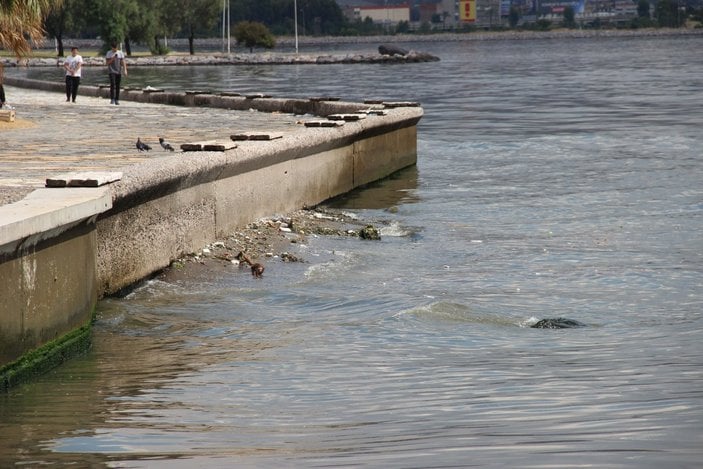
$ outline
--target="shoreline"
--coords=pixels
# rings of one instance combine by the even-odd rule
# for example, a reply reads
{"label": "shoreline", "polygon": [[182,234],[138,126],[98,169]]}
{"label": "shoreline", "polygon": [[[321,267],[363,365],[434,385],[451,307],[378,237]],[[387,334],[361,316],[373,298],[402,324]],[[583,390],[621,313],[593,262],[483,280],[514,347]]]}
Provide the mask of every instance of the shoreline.
{"label": "shoreline", "polygon": [[[210,276],[220,276],[222,272],[234,269],[248,270],[248,267],[237,261],[237,254],[244,251],[253,261],[267,265],[274,262],[290,263],[294,262],[307,263],[306,259],[300,256],[300,247],[306,244],[309,238],[319,237],[362,238],[362,230],[369,227],[379,231],[383,222],[363,220],[345,211],[327,207],[324,202],[314,207],[308,207],[284,214],[261,218],[236,230],[224,237],[204,246],[196,252],[184,254],[150,278],[172,283],[184,281],[197,281]],[[140,284],[129,286],[127,292],[131,290]]]}
{"label": "shoreline", "polygon": [[[440,33],[424,35],[404,34],[384,36],[324,36],[320,37],[304,36],[298,38],[299,48],[347,45],[373,46],[373,52],[354,53],[314,52],[304,51],[297,53],[292,50],[295,40],[292,36],[277,37],[277,48],[273,51],[237,52],[227,53],[218,51],[224,46],[221,38],[196,39],[196,54],[187,54],[187,39],[170,39],[169,43],[174,51],[166,55],[136,55],[128,56],[130,66],[226,65],[354,64],[359,63],[413,63],[441,60],[435,56],[421,51],[411,50],[404,56],[380,55],[375,49],[382,44],[461,42],[547,40],[571,40],[589,38],[653,38],[676,37],[703,37],[703,28],[645,28],[640,29],[560,29],[549,31],[528,31],[520,30],[461,33]],[[19,59],[4,56],[0,61],[7,67],[61,67],[64,57],[35,57]],[[66,48],[75,45],[84,50],[98,50],[103,45],[98,39],[66,39],[63,44]],[[85,66],[104,66],[104,56],[84,56]],[[36,50],[51,51],[50,47]],[[142,49],[138,47],[137,52],[142,53]],[[44,44],[53,42],[47,39]]]}
{"label": "shoreline", "polygon": [[[300,262],[292,247],[321,234],[370,238],[375,229],[354,228],[352,220],[322,213],[323,208],[301,212],[300,207],[314,207],[417,163],[417,124],[424,112],[414,102],[346,102],[331,98],[274,98],[262,95],[219,95],[195,92],[160,92],[125,89],[121,107],[106,107],[107,89],[86,85],[77,104],[66,104],[61,95],[61,83],[7,78],[7,84],[26,86],[20,118],[38,124],[6,131],[12,136],[2,158],[13,172],[3,174],[6,185],[39,187],[19,202],[3,205],[0,273],[6,280],[2,293],[8,300],[0,312],[0,391],[57,362],[32,357],[67,357],[77,337],[89,329],[97,299],[129,291],[132,286],[162,273],[196,278],[203,272],[199,267],[230,270],[241,250],[256,262],[271,263],[270,275],[275,275],[277,262]],[[202,151],[165,152],[156,150],[155,139],[164,135],[175,144],[198,146]],[[134,139],[144,138],[153,145],[153,156],[135,149]],[[65,146],[65,129],[72,125],[72,138],[84,144]],[[222,144],[223,150],[202,148],[206,143]],[[45,185],[51,173],[58,184]],[[240,273],[250,281],[248,269]]]}

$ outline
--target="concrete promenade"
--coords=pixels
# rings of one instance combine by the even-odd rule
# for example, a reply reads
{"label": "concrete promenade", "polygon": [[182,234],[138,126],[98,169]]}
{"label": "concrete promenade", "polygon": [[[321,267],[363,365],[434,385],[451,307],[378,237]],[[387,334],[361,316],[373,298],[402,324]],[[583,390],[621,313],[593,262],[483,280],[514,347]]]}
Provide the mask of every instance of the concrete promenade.
{"label": "concrete promenade", "polygon": [[[89,345],[91,317],[98,298],[118,292],[164,268],[185,253],[191,253],[260,217],[312,206],[414,164],[417,158],[417,123],[424,113],[417,103],[385,102],[371,104],[342,102],[327,98],[290,99],[193,92],[164,92],[136,89],[124,90],[120,106],[109,104],[107,88],[85,86],[76,103],[66,102],[61,83],[5,80],[8,103],[16,109],[15,122],[0,122],[0,299],[0,391],[61,362]],[[104,177],[111,183],[100,187],[43,187],[49,178],[60,182],[60,174],[92,172],[97,182]],[[159,147],[158,136],[163,136],[178,149],[183,143],[216,142],[211,151],[169,152]],[[147,152],[138,152],[136,138],[153,147]],[[248,137],[234,142],[229,136]],[[216,151],[221,143],[228,151]]]}
{"label": "concrete promenade", "polygon": [[[198,107],[168,106],[122,100],[119,106],[109,104],[107,99],[79,94],[76,103],[66,103],[64,94],[14,87],[5,85],[9,105],[16,108],[16,121],[12,123],[0,122],[0,205],[17,201],[33,190],[44,186],[46,178],[72,171],[117,171],[125,167],[159,158],[176,158],[184,156],[179,150],[181,143],[209,140],[229,140],[231,134],[248,131],[269,131],[288,132],[300,129],[299,118],[291,114],[277,114]],[[166,152],[159,145],[158,136],[166,138],[179,151],[172,153]],[[137,137],[152,147],[150,152],[138,152],[135,146]]]}

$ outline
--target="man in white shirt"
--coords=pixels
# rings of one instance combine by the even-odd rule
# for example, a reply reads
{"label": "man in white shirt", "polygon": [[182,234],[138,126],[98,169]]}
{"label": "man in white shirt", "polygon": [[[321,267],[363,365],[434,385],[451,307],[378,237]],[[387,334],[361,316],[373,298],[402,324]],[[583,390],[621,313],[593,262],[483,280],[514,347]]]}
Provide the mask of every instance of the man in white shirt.
{"label": "man in white shirt", "polygon": [[78,47],[71,47],[71,55],[64,62],[64,68],[66,71],[66,75],[65,79],[66,83],[66,102],[70,101],[75,102],[80,82],[83,59],[78,53]]}

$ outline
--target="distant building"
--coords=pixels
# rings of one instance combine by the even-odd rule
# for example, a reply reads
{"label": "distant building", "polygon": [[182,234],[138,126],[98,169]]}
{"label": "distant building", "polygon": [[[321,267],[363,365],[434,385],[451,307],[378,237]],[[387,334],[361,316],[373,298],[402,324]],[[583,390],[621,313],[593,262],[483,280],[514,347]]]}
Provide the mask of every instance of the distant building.
{"label": "distant building", "polygon": [[[403,1],[393,0],[337,0],[345,15],[350,21],[363,21],[369,18],[375,23],[394,26],[401,22],[409,22],[412,27],[418,27],[424,23],[431,23],[434,28],[443,29],[454,28],[467,21],[467,17],[462,15],[465,6],[471,5],[472,18],[470,22],[481,27],[486,27],[499,24],[501,16],[507,15],[511,0],[407,0]],[[501,9],[506,4],[504,15]]]}
{"label": "distant building", "polygon": [[[541,0],[539,4],[540,6],[540,15],[562,15],[567,7],[573,8],[575,14],[579,15],[584,13],[586,0]],[[631,0],[625,0],[631,2]]]}
{"label": "distant building", "polygon": [[402,4],[400,5],[376,6],[355,6],[348,9],[347,11],[351,10],[353,20],[359,20],[363,21],[368,17],[375,23],[390,25],[396,25],[400,22],[410,22],[410,8],[408,4]]}
{"label": "distant building", "polygon": [[[435,29],[450,29],[468,25],[478,28],[488,28],[500,25],[506,25],[511,8],[516,8],[523,22],[532,22],[540,18],[548,19],[554,22],[560,22],[567,7],[573,8],[576,21],[585,24],[597,19],[601,22],[625,24],[632,18],[637,17],[637,0],[335,0],[349,20],[363,20],[369,18],[376,23],[394,27],[400,22],[409,22],[411,28],[417,28],[424,23],[430,23]],[[699,8],[703,7],[703,0],[676,0],[680,7]],[[649,0],[653,10],[658,0]]]}
{"label": "distant building", "polygon": [[[507,25],[511,8],[515,8],[519,13],[522,21],[532,22],[539,18],[545,18],[557,23],[562,20],[565,8],[572,7],[577,21],[585,24],[596,19],[605,22],[624,23],[637,16],[637,0],[336,0],[349,20],[365,21],[368,17],[375,23],[395,28],[400,22],[408,22],[411,28],[418,28],[423,24],[430,23],[434,29],[450,29],[465,26],[488,29],[497,26]],[[703,0],[677,0],[683,5],[703,5]],[[650,0],[654,6],[657,0]]]}

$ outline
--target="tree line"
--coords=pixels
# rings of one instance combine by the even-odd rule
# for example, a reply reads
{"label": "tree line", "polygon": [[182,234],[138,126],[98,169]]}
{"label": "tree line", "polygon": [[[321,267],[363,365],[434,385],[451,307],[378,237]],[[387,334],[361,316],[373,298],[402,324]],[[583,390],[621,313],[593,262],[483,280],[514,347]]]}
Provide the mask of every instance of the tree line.
{"label": "tree line", "polygon": [[[0,47],[12,50],[17,56],[30,55],[32,42],[37,43],[46,35],[56,40],[59,55],[64,56],[63,38],[102,38],[104,51],[114,42],[124,43],[126,53],[131,54],[131,44],[145,45],[154,54],[166,53],[167,49],[160,39],[175,37],[188,39],[190,53],[195,54],[195,39],[199,37],[218,37],[226,19],[222,14],[224,1],[231,5],[228,18],[236,33],[241,34],[246,46],[259,45],[272,48],[272,35],[292,35],[295,28],[295,0],[5,0],[0,0]],[[298,27],[306,35],[366,35],[410,32],[409,24],[401,21],[392,32],[368,18],[349,22],[335,0],[297,0]],[[629,27],[645,27],[654,26],[679,27],[689,18],[703,22],[703,9],[694,10],[690,6],[683,12],[677,0],[658,0],[653,12],[650,12],[650,0],[632,0],[638,3],[638,15]],[[566,27],[575,27],[573,8],[566,8],[564,22]],[[508,18],[509,25],[515,29],[519,20],[519,12],[512,8]],[[538,27],[550,28],[550,21],[542,20]],[[430,25],[423,25],[419,32],[432,32]]]}
{"label": "tree line", "polygon": [[[190,54],[195,52],[194,40],[198,37],[217,37],[223,25],[223,0],[62,0],[58,6],[50,10],[45,22],[45,29],[48,35],[57,41],[59,54],[63,56],[63,39],[68,37],[75,38],[103,38],[105,50],[113,40],[124,44],[126,53],[130,55],[132,44],[146,45],[153,54],[162,54],[167,51],[160,38],[169,37],[188,38]],[[294,30],[294,0],[230,0],[228,18],[232,26],[242,22],[259,23],[267,26],[274,35],[292,34]],[[345,24],[345,18],[340,8],[334,0],[297,0],[299,24],[309,25],[309,33],[321,35],[338,35]]]}

